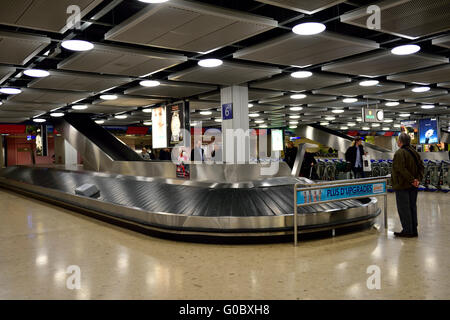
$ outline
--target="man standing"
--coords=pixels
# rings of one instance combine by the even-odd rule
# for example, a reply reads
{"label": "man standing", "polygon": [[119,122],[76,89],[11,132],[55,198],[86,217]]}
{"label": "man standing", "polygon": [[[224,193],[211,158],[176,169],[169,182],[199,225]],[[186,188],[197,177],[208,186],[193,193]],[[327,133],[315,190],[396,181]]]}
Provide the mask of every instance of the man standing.
{"label": "man standing", "polygon": [[392,183],[396,196],[397,207],[403,230],[400,232],[395,232],[394,235],[398,237],[418,237],[417,224],[417,205],[418,187],[420,182],[423,178],[424,172],[424,166],[419,154],[410,145],[411,140],[410,136],[402,132],[398,139],[397,143],[400,149],[395,153],[393,162],[392,177]]}
{"label": "man standing", "polygon": [[350,163],[351,163],[351,167],[355,178],[364,178],[365,176],[363,169],[363,161],[362,156],[365,154],[364,149],[362,145],[362,140],[360,137],[356,137],[354,141],[352,146],[348,148],[345,154],[346,161]]}
{"label": "man standing", "polygon": [[293,142],[292,141],[288,141],[286,146],[285,153],[285,161],[291,169],[293,168],[295,161],[298,149],[295,147]]}
{"label": "man standing", "polygon": [[143,160],[151,160],[150,154],[148,152],[146,147],[143,147],[142,150],[141,156]]}
{"label": "man standing", "polygon": [[191,150],[191,161],[199,162],[203,162],[204,160],[204,151],[202,147],[202,141],[200,140],[198,140],[195,145],[194,149]]}

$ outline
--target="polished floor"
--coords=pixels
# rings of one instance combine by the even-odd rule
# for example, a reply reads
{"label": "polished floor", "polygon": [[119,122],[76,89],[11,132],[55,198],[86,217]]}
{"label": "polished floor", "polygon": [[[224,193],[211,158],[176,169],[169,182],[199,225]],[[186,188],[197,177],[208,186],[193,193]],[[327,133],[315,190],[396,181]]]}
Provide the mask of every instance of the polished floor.
{"label": "polished floor", "polygon": [[[116,227],[0,188],[0,299],[450,299],[450,194],[432,193],[419,193],[419,239],[395,239],[391,231],[400,229],[393,196],[389,195],[389,232],[373,229],[326,239],[304,241],[296,248],[290,243],[254,245],[225,245],[184,243],[154,238]],[[79,265],[81,272],[81,289],[67,290],[66,282],[69,276],[66,271],[70,265]],[[367,284],[367,268],[372,265],[379,266],[381,288],[369,290]]]}

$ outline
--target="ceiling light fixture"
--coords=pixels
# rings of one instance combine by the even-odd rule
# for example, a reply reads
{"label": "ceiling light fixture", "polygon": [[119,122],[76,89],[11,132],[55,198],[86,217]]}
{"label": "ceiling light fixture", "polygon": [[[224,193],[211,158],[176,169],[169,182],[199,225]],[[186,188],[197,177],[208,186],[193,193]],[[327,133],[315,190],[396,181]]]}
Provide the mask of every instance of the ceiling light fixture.
{"label": "ceiling light fixture", "polygon": [[397,55],[407,55],[415,53],[419,51],[420,51],[421,47],[413,44],[414,45],[403,45],[395,47],[392,50],[391,48],[391,53]]}
{"label": "ceiling light fixture", "polygon": [[422,105],[421,108],[424,109],[431,109],[435,108],[435,105]]}
{"label": "ceiling light fixture", "polygon": [[46,122],[46,119],[39,118],[35,118],[34,120],[33,118],[33,122],[40,123]]}
{"label": "ceiling light fixture", "polygon": [[292,125],[288,127],[291,129],[295,129],[298,127],[296,125]]}
{"label": "ceiling light fixture", "polygon": [[289,118],[292,119],[298,119],[301,117],[298,115],[290,115]]}
{"label": "ceiling light fixture", "polygon": [[50,75],[51,74],[47,71],[39,69],[27,69],[29,70],[25,70],[23,73],[28,76],[31,77],[41,78],[46,77]]}
{"label": "ceiling light fixture", "polygon": [[94,46],[91,42],[82,40],[64,40],[61,45],[65,48],[65,49],[73,51],[88,51],[94,48]]}
{"label": "ceiling light fixture", "polygon": [[395,120],[391,119],[384,119],[384,122],[389,123],[391,123]]}
{"label": "ceiling light fixture", "polygon": [[257,113],[252,113],[247,116],[251,117],[257,117],[261,116]]}
{"label": "ceiling light fixture", "polygon": [[356,98],[347,98],[343,99],[343,102],[346,103],[353,103],[358,101],[358,99]]}
{"label": "ceiling light fixture", "polygon": [[221,118],[217,118],[213,120],[216,122],[220,122],[218,123],[222,122],[222,119]]}
{"label": "ceiling light fixture", "polygon": [[312,76],[312,72],[308,71],[299,71],[291,73],[291,77],[296,78],[307,78]]}
{"label": "ceiling light fixture", "polygon": [[426,92],[430,90],[430,87],[423,86],[425,87],[416,87],[411,90],[416,93]]}
{"label": "ceiling light fixture", "polygon": [[303,110],[303,107],[300,107],[296,106],[298,107],[291,107],[290,110],[293,111],[299,111]]}
{"label": "ceiling light fixture", "polygon": [[103,120],[95,120],[95,124],[96,123],[100,125],[105,123],[105,121]]}
{"label": "ceiling light fixture", "polygon": [[302,99],[306,98],[306,95],[304,94],[293,94],[295,95],[291,95],[290,98],[295,100]]}
{"label": "ceiling light fixture", "polygon": [[391,107],[397,106],[401,103],[397,102],[386,102],[385,105]]}
{"label": "ceiling light fixture", "polygon": [[327,122],[320,122],[320,125],[323,126],[327,126],[331,123]]}
{"label": "ceiling light fixture", "polygon": [[376,128],[374,127],[379,127],[382,125],[378,123],[375,123],[371,125],[373,126],[371,127]]}
{"label": "ceiling light fixture", "polygon": [[76,105],[72,106],[72,109],[75,110],[84,110],[88,108],[88,106],[86,105]]}
{"label": "ceiling light fixture", "polygon": [[152,126],[152,122],[150,121],[146,121],[142,123],[144,124],[142,125],[147,126]]}
{"label": "ceiling light fixture", "polygon": [[410,113],[402,113],[398,116],[403,117],[409,117],[410,115]]}
{"label": "ceiling light fixture", "polygon": [[252,108],[254,105],[250,103],[248,104],[248,108]]}
{"label": "ceiling light fixture", "polygon": [[370,130],[370,127],[362,127],[362,130]]}
{"label": "ceiling light fixture", "polygon": [[341,109],[335,109],[331,111],[333,112],[331,113],[340,114],[345,112],[345,110]]}
{"label": "ceiling light fixture", "polygon": [[223,64],[223,61],[219,59],[202,59],[204,60],[200,60],[198,63],[199,66],[204,67],[210,68],[217,67]]}
{"label": "ceiling light fixture", "polygon": [[326,26],[324,24],[316,22],[305,22],[307,23],[302,23],[297,25],[293,27],[292,31],[297,34],[302,35],[311,35],[318,34],[326,30]]}
{"label": "ceiling light fixture", "polygon": [[147,113],[152,113],[152,109],[150,108],[145,108],[147,109],[142,109],[142,112]]}
{"label": "ceiling light fixture", "polygon": [[212,113],[212,111],[201,111],[200,114],[203,115],[211,115]]}
{"label": "ceiling light fixture", "polygon": [[391,129],[388,127],[383,127],[382,130],[384,131],[388,131]]}
{"label": "ceiling light fixture", "polygon": [[144,3],[155,4],[168,2],[170,0],[137,0]]}
{"label": "ceiling light fixture", "polygon": [[127,115],[123,114],[119,114],[121,115],[115,115],[114,117],[117,119],[126,119],[127,117]]}
{"label": "ceiling light fixture", "polygon": [[4,88],[0,88],[0,93],[8,94],[12,95],[19,94],[22,92],[20,89],[14,88],[6,87]]}
{"label": "ceiling light fixture", "polygon": [[359,83],[360,86],[374,86],[380,83],[379,82],[378,80],[364,80]]}
{"label": "ceiling light fixture", "polygon": [[336,118],[332,116],[328,116],[324,118],[326,119],[324,120],[331,121],[336,120]]}
{"label": "ceiling light fixture", "polygon": [[160,82],[155,80],[143,80],[142,82],[141,80],[139,84],[144,87],[156,87],[160,85]]}
{"label": "ceiling light fixture", "polygon": [[341,126],[340,129],[342,130],[346,130],[349,128],[346,126]]}
{"label": "ceiling light fixture", "polygon": [[399,124],[394,124],[395,129],[396,128],[400,128],[402,126]]}
{"label": "ceiling light fixture", "polygon": [[262,120],[255,120],[255,123],[260,124],[264,123],[266,121]]}
{"label": "ceiling light fixture", "polygon": [[60,112],[56,112],[54,113],[50,113],[50,116],[53,117],[63,117],[64,115],[64,113]]}
{"label": "ceiling light fixture", "polygon": [[101,94],[100,99],[105,100],[115,100],[119,97],[117,95],[109,94],[105,94],[107,95],[102,95]]}

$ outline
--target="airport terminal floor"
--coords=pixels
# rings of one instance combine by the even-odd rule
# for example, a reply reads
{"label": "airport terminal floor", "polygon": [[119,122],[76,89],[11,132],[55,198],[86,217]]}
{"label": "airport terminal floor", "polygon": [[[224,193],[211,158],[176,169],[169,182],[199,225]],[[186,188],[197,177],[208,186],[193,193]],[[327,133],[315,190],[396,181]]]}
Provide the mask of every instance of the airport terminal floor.
{"label": "airport terminal floor", "polygon": [[[418,200],[419,222],[419,238],[395,238],[392,233],[400,229],[394,195],[388,195],[389,233],[385,233],[383,227],[316,240],[303,240],[295,248],[292,243],[222,245],[179,242],[151,237],[93,219],[80,214],[5,190],[0,188],[0,270],[0,299],[211,299],[340,299],[449,299],[450,285],[448,245],[450,241],[449,195],[443,193],[421,192]],[[66,290],[66,267],[77,264],[81,271],[81,290]],[[381,289],[372,291],[367,288],[367,268],[372,265],[379,266],[381,273]],[[380,215],[375,227],[383,223]]]}

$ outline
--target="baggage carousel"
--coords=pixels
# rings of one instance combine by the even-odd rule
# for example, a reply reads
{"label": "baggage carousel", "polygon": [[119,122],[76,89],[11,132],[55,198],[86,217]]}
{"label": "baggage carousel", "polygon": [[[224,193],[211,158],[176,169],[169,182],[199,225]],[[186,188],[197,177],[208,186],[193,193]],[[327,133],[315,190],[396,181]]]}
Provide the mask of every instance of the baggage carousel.
{"label": "baggage carousel", "polygon": [[[192,181],[85,171],[74,171],[51,168],[16,166],[0,170],[0,186],[105,220],[128,227],[152,231],[162,234],[191,235],[211,237],[247,237],[293,235],[294,183],[307,185],[313,182],[305,178],[283,177],[275,177],[238,183],[222,183],[206,181]],[[304,207],[299,209],[298,224],[300,233],[328,230],[357,225],[372,223],[381,211],[378,207],[376,198],[358,199]],[[75,194],[75,189],[84,184],[95,184],[100,191],[95,197],[88,197]]]}

